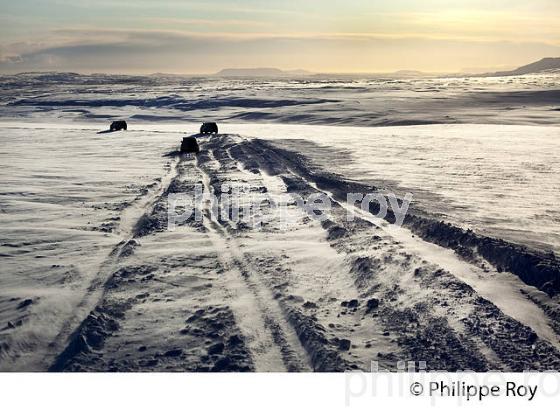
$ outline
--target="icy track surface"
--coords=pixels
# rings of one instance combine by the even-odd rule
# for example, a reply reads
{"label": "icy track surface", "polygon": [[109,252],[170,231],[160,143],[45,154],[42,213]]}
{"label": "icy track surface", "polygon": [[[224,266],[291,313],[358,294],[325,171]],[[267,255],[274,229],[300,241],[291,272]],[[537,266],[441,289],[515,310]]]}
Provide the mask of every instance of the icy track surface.
{"label": "icy track surface", "polygon": [[[1,211],[0,370],[243,371],[338,371],[369,368],[372,360],[393,371],[398,360],[426,361],[429,370],[489,370],[560,369],[558,300],[522,282],[519,277],[476,258],[466,259],[443,247],[425,242],[405,228],[397,228],[367,213],[357,213],[354,221],[345,221],[347,210],[332,191],[322,188],[312,177],[323,169],[367,183],[389,176],[387,187],[418,188],[421,209],[475,227],[492,226],[505,232],[479,198],[472,197],[472,174],[485,179],[492,195],[506,195],[528,196],[514,177],[538,180],[545,187],[556,170],[552,155],[556,128],[453,126],[371,129],[350,128],[228,125],[229,134],[200,139],[202,153],[196,158],[163,155],[176,149],[183,133],[197,129],[192,125],[135,125],[127,132],[97,135],[93,125],[6,124],[0,129]],[[167,196],[172,193],[191,193],[200,182],[206,191],[219,192],[223,183],[249,183],[260,196],[259,206],[267,213],[267,204],[288,192],[304,195],[321,192],[332,196],[335,204],[324,223],[318,223],[294,204],[288,208],[291,223],[287,227],[273,219],[260,230],[230,224],[205,203],[200,204],[203,221],[188,220],[172,232],[167,230]],[[447,166],[465,174],[454,177],[453,169],[435,170],[437,161],[429,148],[421,150],[425,163],[403,148],[414,136],[417,145],[437,146],[443,157],[455,143],[468,147]],[[538,227],[535,216],[541,211],[536,204],[524,207],[529,243],[557,247],[556,236],[545,232],[539,242],[528,234],[558,227],[552,219]],[[526,148],[540,159],[521,161],[514,145],[522,137],[537,142]],[[506,164],[497,156],[495,134],[509,139]],[[555,200],[555,190],[543,190],[544,202]],[[518,173],[500,177],[500,166]],[[392,165],[389,156],[403,158],[404,164]],[[503,221],[511,220],[511,208],[505,207]],[[307,155],[304,163],[290,151]],[[482,154],[488,160],[472,166]],[[265,137],[268,142],[237,134]],[[476,219],[478,215],[490,215],[488,220]],[[390,150],[392,139],[401,141]],[[411,175],[401,172],[410,166]]]}

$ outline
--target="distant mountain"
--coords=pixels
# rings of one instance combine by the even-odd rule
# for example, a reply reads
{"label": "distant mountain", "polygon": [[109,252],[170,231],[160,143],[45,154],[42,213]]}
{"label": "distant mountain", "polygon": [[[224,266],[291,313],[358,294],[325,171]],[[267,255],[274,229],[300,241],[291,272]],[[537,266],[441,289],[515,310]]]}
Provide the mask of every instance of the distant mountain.
{"label": "distant mountain", "polygon": [[311,73],[307,71],[303,70],[282,70],[275,68],[227,68],[222,70],[215,74],[216,76],[227,77],[278,77],[297,76],[301,76],[310,75]]}
{"label": "distant mountain", "polygon": [[426,73],[421,71],[415,70],[401,70],[390,73],[389,74],[394,77],[421,77],[432,76],[435,74],[431,73]]}
{"label": "distant mountain", "polygon": [[183,74],[166,73],[160,72],[156,72],[158,73],[153,73],[146,76],[150,77],[169,78],[181,78],[187,76]]}
{"label": "distant mountain", "polygon": [[544,58],[538,61],[518,68],[513,70],[508,71],[504,71],[492,73],[487,73],[483,76],[509,76],[540,73],[552,71],[555,72],[557,71],[560,72],[560,57],[554,58]]}

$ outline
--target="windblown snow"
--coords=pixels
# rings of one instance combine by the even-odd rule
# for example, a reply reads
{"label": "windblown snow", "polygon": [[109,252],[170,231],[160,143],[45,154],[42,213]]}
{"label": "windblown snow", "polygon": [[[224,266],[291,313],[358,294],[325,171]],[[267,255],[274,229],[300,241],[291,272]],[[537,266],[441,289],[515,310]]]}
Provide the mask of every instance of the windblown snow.
{"label": "windblown snow", "polygon": [[[344,93],[364,88],[374,93],[371,82],[308,83],[310,95],[275,98],[263,104],[261,96],[222,98],[213,106],[223,113],[247,107],[268,110],[279,122],[294,115],[292,106],[305,113],[307,125],[257,123],[223,122],[218,135],[198,137],[201,153],[195,157],[176,153],[183,135],[197,134],[192,111],[208,114],[207,100],[183,101],[185,96],[147,96],[137,82],[119,82],[115,89],[138,95],[110,105],[104,96],[77,98],[63,81],[47,94],[33,94],[35,78],[27,77],[22,97],[4,96],[0,134],[0,369],[4,371],[340,371],[370,368],[372,361],[384,369],[395,370],[398,361],[425,361],[429,370],[560,370],[560,281],[559,276],[560,222],[558,186],[560,129],[545,94],[553,92],[547,78],[480,79],[485,94],[509,92],[511,105],[524,93],[537,93],[542,102],[530,108],[535,121],[522,114],[508,125],[452,124],[376,127],[309,125],[320,110],[321,123],[326,123],[328,106],[342,119],[351,101]],[[260,227],[233,223],[206,200],[196,204],[203,219],[187,218],[170,231],[167,227],[170,195],[193,195],[197,186],[220,197],[230,193],[222,187],[237,184],[251,187],[243,205],[269,216]],[[392,224],[391,215],[380,219],[373,208],[359,209],[345,202],[347,192],[413,194],[410,210],[402,227]],[[332,205],[319,222],[295,201],[289,202],[284,215],[274,214],[274,205],[290,195],[304,196],[326,194]],[[403,93],[418,93],[418,87],[440,87],[449,99],[459,84],[448,79],[416,84],[383,83],[383,93],[398,85]],[[128,131],[102,134],[109,110],[129,120]],[[236,82],[214,84],[213,93],[247,85]],[[87,111],[89,119],[65,117],[78,106]],[[281,95],[302,86],[283,79]],[[135,122],[131,117],[148,121],[146,110],[159,117],[157,122]],[[189,87],[208,91],[209,83],[191,82]],[[257,95],[274,86],[258,82]],[[504,81],[518,81],[514,93]],[[497,124],[511,109],[488,122]],[[363,123],[365,109],[353,125]],[[89,91],[100,93],[96,82]],[[474,113],[463,112],[461,122]]]}

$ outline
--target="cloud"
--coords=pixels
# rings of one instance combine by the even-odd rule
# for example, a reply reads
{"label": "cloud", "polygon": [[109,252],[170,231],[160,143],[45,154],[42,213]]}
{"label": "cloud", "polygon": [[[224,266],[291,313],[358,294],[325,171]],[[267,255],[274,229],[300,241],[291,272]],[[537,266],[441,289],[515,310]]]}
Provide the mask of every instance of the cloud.
{"label": "cloud", "polygon": [[546,55],[560,55],[560,47],[538,42],[511,42],[474,40],[466,38],[441,38],[426,36],[354,33],[293,33],[289,34],[259,33],[212,32],[208,33],[166,30],[89,29],[76,28],[56,30],[41,43],[15,43],[7,46],[0,63],[0,72],[9,72],[52,70],[60,71],[140,73],[159,72],[192,73],[208,73],[227,67],[274,66],[281,68],[301,68],[322,72],[368,72],[410,68],[432,71],[458,71],[464,66],[519,65]]}
{"label": "cloud", "polygon": [[495,0],[491,2],[484,0],[394,0],[390,2],[357,0],[310,0],[306,1],[278,0],[274,3],[255,0],[188,0],[19,0],[6,3],[0,20],[0,72],[31,70],[52,70],[146,72],[151,71],[206,72],[230,66],[274,65],[280,68],[299,67],[315,71],[376,71],[405,68],[444,72],[467,66],[508,66],[521,64],[546,55],[559,55],[560,27],[557,23],[560,8],[558,0]]}

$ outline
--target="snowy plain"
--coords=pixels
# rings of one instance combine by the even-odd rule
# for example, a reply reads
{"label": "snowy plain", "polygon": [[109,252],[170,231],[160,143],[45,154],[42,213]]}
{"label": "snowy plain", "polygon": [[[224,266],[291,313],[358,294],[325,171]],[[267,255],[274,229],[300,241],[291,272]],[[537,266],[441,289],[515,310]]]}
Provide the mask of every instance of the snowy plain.
{"label": "snowy plain", "polygon": [[[261,165],[258,175],[246,171],[247,157],[220,158],[220,142],[232,153],[260,139],[282,149],[303,154],[313,167],[337,174],[346,181],[368,184],[399,194],[413,192],[415,206],[434,217],[458,226],[545,252],[560,250],[560,219],[558,181],[560,158],[560,129],[554,100],[548,101],[557,77],[402,81],[369,80],[306,82],[312,93],[284,100],[276,96],[265,99],[274,105],[261,112],[263,96],[273,89],[279,94],[302,93],[302,82],[189,82],[188,93],[196,93],[202,102],[208,92],[227,95],[222,105],[180,107],[187,96],[158,96],[169,92],[169,83],[154,92],[148,85],[155,79],[117,81],[111,90],[120,99],[112,105],[103,95],[106,85],[79,80],[90,91],[77,95],[67,76],[52,82],[30,78],[17,100],[15,86],[2,94],[0,134],[0,216],[2,272],[0,298],[0,370],[47,370],[58,359],[62,369],[101,370],[191,370],[218,369],[222,359],[247,354],[251,360],[230,361],[230,369],[274,371],[364,369],[373,358],[384,357],[388,369],[396,358],[410,357],[430,334],[441,332],[439,320],[447,318],[443,334],[460,341],[456,348],[433,346],[443,370],[474,364],[479,369],[518,369],[504,357],[513,352],[523,362],[531,355],[525,350],[491,338],[470,322],[484,307],[466,289],[455,295],[448,284],[438,287],[442,273],[417,279],[416,269],[444,268],[450,283],[464,282],[511,320],[497,316],[495,325],[507,329],[529,326],[543,342],[542,368],[557,368],[559,339],[554,317],[546,314],[543,305],[557,309],[557,302],[510,273],[466,263],[449,250],[425,243],[404,228],[369,228],[341,225],[356,234],[342,243],[320,224],[310,222],[296,209],[298,223],[291,228],[232,233],[209,213],[202,226],[188,226],[175,233],[149,228],[149,234],[137,234],[138,223],[145,214],[156,215],[171,182],[187,184],[205,180],[209,190],[213,180],[240,180],[264,187],[270,195],[284,193],[290,186],[289,165],[274,176],[261,167],[277,157],[251,153]],[[211,154],[193,163],[164,155],[177,149],[182,136],[197,133],[196,118],[226,118],[219,130],[228,135],[217,142],[201,140]],[[119,325],[115,330],[84,334],[89,348],[77,349],[66,362],[59,360],[78,328],[88,329],[87,317],[96,306]],[[179,330],[186,316],[200,328],[219,317],[226,329],[217,339],[208,332],[208,349],[216,350],[213,367],[199,363],[205,352],[188,353],[201,343],[192,328]],[[360,125],[420,123],[421,109],[434,110],[441,92],[451,99],[452,122],[444,111],[430,117],[429,125],[373,127]],[[127,132],[97,134],[117,115],[130,121]],[[310,312],[335,350],[310,342],[317,331],[304,312]],[[375,298],[395,322],[386,323],[365,304]],[[410,310],[421,316],[411,337],[402,314]],[[118,300],[127,300],[135,295],[123,321],[114,312]],[[398,107],[397,113],[371,114],[387,99]],[[137,273],[157,277],[138,288],[128,289]],[[244,341],[230,356],[221,352],[238,333]],[[465,102],[478,86],[484,88],[477,108]],[[426,314],[421,302],[434,298],[445,301]],[[499,101],[487,113],[480,110],[490,94]],[[199,255],[191,261],[175,261],[182,253]],[[353,105],[368,101],[368,94],[375,96],[364,110]],[[504,109],[500,91],[512,97]],[[305,192],[318,187],[304,178]],[[356,310],[343,305],[352,300],[360,301]],[[376,265],[375,279],[363,273]],[[419,94],[430,101],[416,101],[409,93]],[[123,255],[134,260],[132,274],[128,264]],[[371,243],[370,236],[383,238],[380,244]],[[104,344],[91,345],[102,333]],[[114,282],[126,271],[128,281]],[[282,283],[268,270],[280,272]],[[323,369],[316,358],[327,358]],[[243,102],[231,105],[241,93]],[[537,95],[537,103],[523,109]],[[122,100],[123,88],[130,98]],[[440,359],[447,354],[456,361]],[[229,342],[216,341],[227,335]],[[179,334],[191,339],[177,340]]]}

